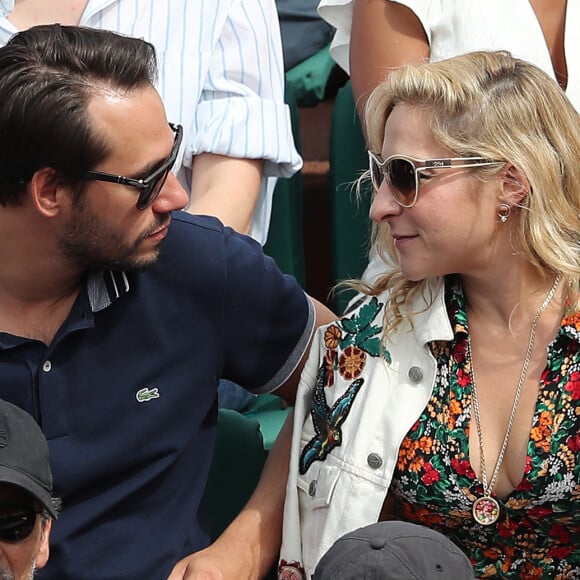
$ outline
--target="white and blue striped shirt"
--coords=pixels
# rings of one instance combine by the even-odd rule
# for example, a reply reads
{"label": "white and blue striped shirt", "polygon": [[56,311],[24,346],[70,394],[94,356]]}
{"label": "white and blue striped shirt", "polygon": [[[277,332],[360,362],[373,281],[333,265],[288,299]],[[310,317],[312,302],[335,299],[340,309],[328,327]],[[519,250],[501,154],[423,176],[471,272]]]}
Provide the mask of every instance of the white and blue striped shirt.
{"label": "white and blue striped shirt", "polygon": [[[184,152],[178,175],[183,184],[187,185],[193,156],[204,151],[239,158],[265,159],[264,176],[269,177],[288,177],[300,168],[301,160],[294,145],[288,108],[283,102],[284,74],[278,16],[274,0],[88,0],[80,25],[110,30],[142,38],[152,43],[156,47],[159,67],[158,89],[165,104],[169,120],[184,125]],[[264,178],[250,234],[261,243],[265,242],[269,225],[274,179]],[[14,7],[14,0],[0,0],[0,45],[4,44],[17,30],[7,18]]]}

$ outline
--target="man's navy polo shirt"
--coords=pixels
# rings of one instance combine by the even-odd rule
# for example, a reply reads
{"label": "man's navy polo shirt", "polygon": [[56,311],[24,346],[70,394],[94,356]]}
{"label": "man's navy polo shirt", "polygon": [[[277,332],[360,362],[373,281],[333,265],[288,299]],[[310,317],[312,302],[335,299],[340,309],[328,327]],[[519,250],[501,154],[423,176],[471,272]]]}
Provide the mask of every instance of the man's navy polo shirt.
{"label": "man's navy polo shirt", "polygon": [[0,332],[0,397],[16,403],[35,416],[49,440],[56,495],[63,499],[63,512],[53,526],[50,560],[38,578],[82,580],[166,579],[177,560],[207,545],[209,533],[200,503],[214,447],[217,383],[222,376],[259,393],[272,390],[293,371],[309,340],[313,325],[313,307],[293,278],[281,274],[255,241],[224,228],[216,219],[175,213],[157,263],[144,272],[129,274],[105,272],[92,274],[50,346]]}

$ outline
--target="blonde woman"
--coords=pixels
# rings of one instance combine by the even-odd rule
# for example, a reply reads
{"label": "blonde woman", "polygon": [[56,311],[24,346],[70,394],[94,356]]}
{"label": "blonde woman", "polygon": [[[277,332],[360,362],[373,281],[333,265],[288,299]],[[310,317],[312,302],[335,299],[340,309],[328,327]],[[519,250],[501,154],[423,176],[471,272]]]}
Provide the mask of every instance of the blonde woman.
{"label": "blonde woman", "polygon": [[365,298],[351,314],[319,331],[297,395],[290,475],[287,491],[281,569],[281,578],[309,577],[323,554],[345,533],[379,521],[395,519],[425,526],[446,535],[469,556],[477,577],[532,578],[568,578],[580,575],[580,553],[576,540],[580,535],[580,338],[579,291],[580,269],[580,117],[559,86],[542,70],[505,52],[477,52],[442,61],[398,68],[371,94],[366,111],[370,172],[376,191],[371,210],[379,253],[394,266],[373,285],[359,284]]}
{"label": "blonde woman", "polygon": [[[580,23],[580,3],[563,0],[516,0],[509,2],[501,0],[321,0],[319,6],[320,15],[337,29],[331,48],[331,54],[339,65],[350,75],[353,93],[361,120],[364,126],[364,108],[371,91],[384,80],[392,69],[405,64],[429,60],[436,61],[479,50],[507,50],[515,56],[537,65],[558,82],[576,108],[580,111],[580,36],[574,33]],[[367,267],[361,277],[367,281],[373,281],[387,269],[376,253],[376,248],[371,247]]]}

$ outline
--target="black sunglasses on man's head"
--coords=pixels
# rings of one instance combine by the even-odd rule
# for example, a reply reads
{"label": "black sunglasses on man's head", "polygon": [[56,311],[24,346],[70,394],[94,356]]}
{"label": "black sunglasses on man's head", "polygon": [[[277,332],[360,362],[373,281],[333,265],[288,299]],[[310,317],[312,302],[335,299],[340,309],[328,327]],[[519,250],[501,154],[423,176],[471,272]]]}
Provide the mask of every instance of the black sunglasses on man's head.
{"label": "black sunglasses on man's head", "polygon": [[145,178],[139,179],[130,178],[93,170],[88,171],[83,175],[81,179],[107,182],[130,186],[139,190],[139,196],[136,204],[138,209],[142,210],[149,206],[158,196],[167,178],[175,163],[182,140],[183,132],[182,126],[168,123],[175,135],[173,147],[169,156],[161,165]]}
{"label": "black sunglasses on man's head", "polygon": [[0,504],[0,542],[9,543],[16,543],[24,540],[29,537],[33,530],[39,513],[39,510],[30,505],[12,504]]}

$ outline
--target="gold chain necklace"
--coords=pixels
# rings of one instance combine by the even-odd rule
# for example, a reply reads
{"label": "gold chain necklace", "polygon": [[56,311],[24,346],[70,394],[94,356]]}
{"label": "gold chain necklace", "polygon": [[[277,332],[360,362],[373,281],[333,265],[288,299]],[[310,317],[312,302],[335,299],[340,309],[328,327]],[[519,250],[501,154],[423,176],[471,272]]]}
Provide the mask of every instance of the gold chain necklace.
{"label": "gold chain necklace", "polygon": [[558,274],[544,301],[536,313],[532,322],[528,344],[514,399],[503,442],[491,479],[488,484],[484,452],[480,412],[475,376],[475,370],[472,358],[470,336],[467,340],[467,359],[470,365],[472,388],[472,397],[480,454],[480,468],[483,487],[483,496],[475,500],[472,509],[473,519],[481,525],[493,525],[500,517],[500,503],[491,496],[494,487],[502,464],[517,410],[523,386],[531,359],[537,327],[540,317],[552,300],[560,281],[560,274]]}

